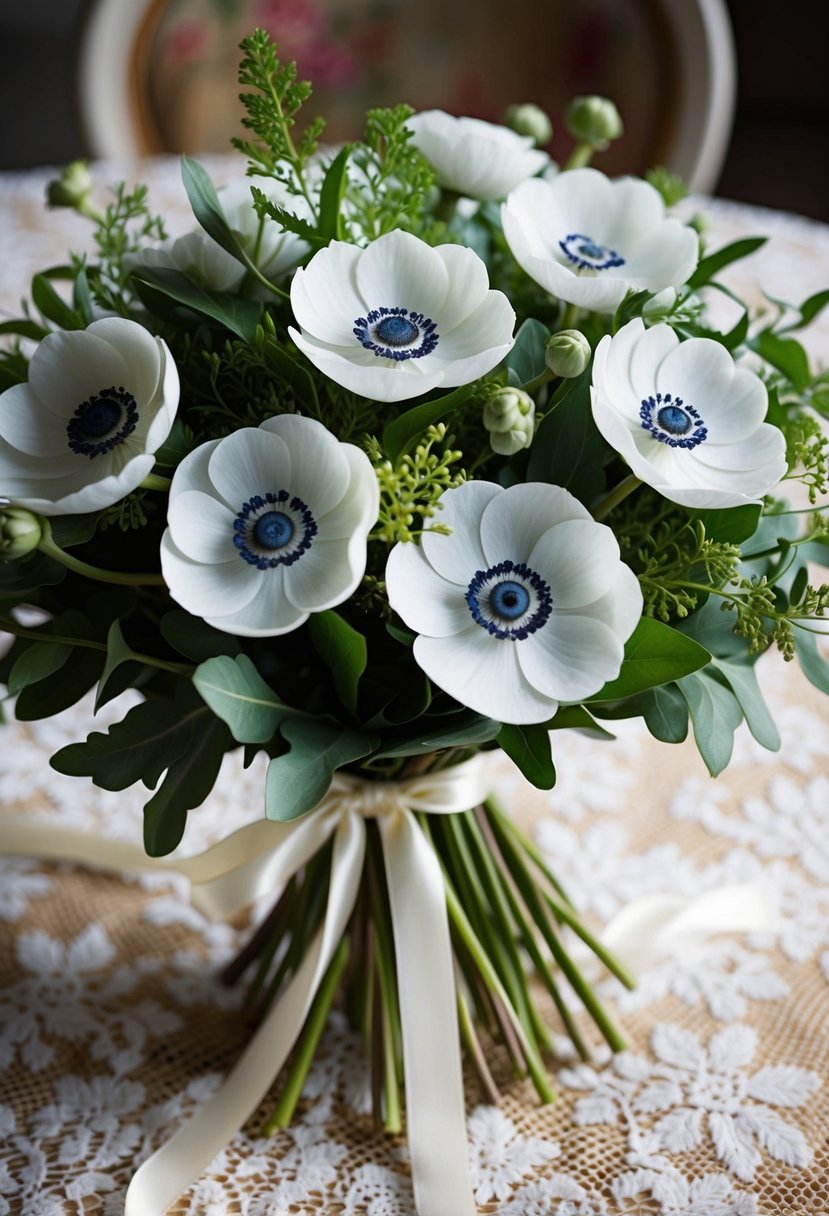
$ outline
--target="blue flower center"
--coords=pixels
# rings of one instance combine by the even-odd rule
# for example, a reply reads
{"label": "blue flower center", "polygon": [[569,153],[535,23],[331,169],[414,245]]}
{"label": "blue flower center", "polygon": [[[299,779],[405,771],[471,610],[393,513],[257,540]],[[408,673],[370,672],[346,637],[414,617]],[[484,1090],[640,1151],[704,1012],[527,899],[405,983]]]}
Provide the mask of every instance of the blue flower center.
{"label": "blue flower center", "polygon": [[123,387],[112,386],[102,390],[79,405],[66,426],[68,445],[71,451],[91,458],[108,452],[121,443],[135,430],[138,420],[138,412],[135,398]]}
{"label": "blue flower center", "polygon": [[490,592],[489,603],[493,613],[505,620],[513,621],[524,615],[530,605],[530,594],[522,583],[508,579],[495,585]]}
{"label": "blue flower center", "polygon": [[375,356],[400,361],[424,357],[433,352],[437,346],[439,339],[435,322],[420,313],[401,307],[382,307],[370,311],[367,316],[355,318],[353,333],[364,348],[373,352]]}
{"label": "blue flower center", "polygon": [[641,401],[640,412],[640,419],[642,427],[650,432],[656,441],[671,447],[690,450],[702,443],[708,436],[707,429],[697,410],[692,406],[686,404],[681,397],[658,393]]}
{"label": "blue flower center", "polygon": [[625,259],[616,251],[597,242],[589,236],[578,233],[571,233],[559,242],[559,246],[569,261],[579,270],[589,270],[596,271],[614,268],[625,264]]}
{"label": "blue flower center", "polygon": [[318,528],[311,511],[303,501],[285,489],[260,495],[255,495],[242,506],[234,521],[233,542],[242,559],[261,570],[291,565],[310,549]]}
{"label": "blue flower center", "polygon": [[253,535],[257,543],[264,548],[274,550],[282,548],[291,540],[295,532],[295,525],[291,517],[283,512],[268,511],[257,518],[253,528]]}
{"label": "blue flower center", "polygon": [[506,560],[483,571],[477,571],[468,586],[465,598],[474,620],[492,636],[500,639],[523,640],[546,623],[552,610],[552,597],[549,585],[533,570],[525,564]]}

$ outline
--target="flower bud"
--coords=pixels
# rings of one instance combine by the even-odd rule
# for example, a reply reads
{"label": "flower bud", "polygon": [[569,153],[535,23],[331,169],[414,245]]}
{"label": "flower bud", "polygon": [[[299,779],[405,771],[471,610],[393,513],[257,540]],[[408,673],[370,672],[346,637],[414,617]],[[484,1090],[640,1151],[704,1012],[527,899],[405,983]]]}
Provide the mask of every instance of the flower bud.
{"label": "flower bud", "polygon": [[505,117],[506,125],[518,134],[532,139],[537,146],[542,147],[548,143],[552,137],[553,131],[552,123],[546,112],[533,103],[514,104],[507,108]]}
{"label": "flower bud", "polygon": [[647,326],[656,324],[665,320],[673,311],[676,306],[678,297],[676,289],[672,287],[668,287],[654,295],[645,303],[642,309],[642,316]]}
{"label": "flower bud", "polygon": [[553,334],[547,341],[545,348],[545,362],[548,369],[556,376],[569,379],[581,375],[589,363],[591,356],[591,347],[583,333],[575,329],[566,329]]}
{"label": "flower bud", "polygon": [[46,186],[46,200],[48,206],[78,208],[86,202],[93,189],[93,181],[85,161],[78,160],[73,162],[64,169],[59,178],[53,179]]}
{"label": "flower bud", "polygon": [[483,414],[484,427],[490,432],[490,442],[493,450],[498,454],[508,456],[530,446],[534,432],[535,403],[529,395],[521,389],[508,387],[495,392],[485,404]]}
{"label": "flower bud", "polygon": [[26,508],[9,505],[0,506],[0,560],[9,561],[23,557],[37,549],[41,541],[42,527],[39,518]]}
{"label": "flower bud", "polygon": [[581,143],[585,143],[598,150],[604,150],[610,142],[620,137],[624,129],[620,115],[613,102],[600,96],[593,95],[574,98],[565,113],[565,124],[570,134]]}

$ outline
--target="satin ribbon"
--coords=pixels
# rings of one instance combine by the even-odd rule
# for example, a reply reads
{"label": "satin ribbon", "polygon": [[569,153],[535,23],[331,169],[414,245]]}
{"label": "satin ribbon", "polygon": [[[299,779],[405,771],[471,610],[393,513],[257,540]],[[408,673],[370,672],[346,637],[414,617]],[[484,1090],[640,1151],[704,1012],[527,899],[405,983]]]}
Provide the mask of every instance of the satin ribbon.
{"label": "satin ribbon", "polygon": [[127,1191],[124,1216],[160,1216],[199,1176],[259,1106],[297,1040],[320,983],[347,926],[360,886],[366,845],[366,817],[378,820],[388,884],[397,969],[405,1079],[407,1126],[416,1209],[420,1216],[475,1216],[476,1207],[468,1172],[464,1100],[451,943],[442,874],[438,860],[413,813],[450,814],[471,810],[488,794],[485,758],[479,756],[458,766],[399,782],[367,782],[338,773],[324,800],[304,818],[285,824],[258,820],[200,854],[186,859],[151,859],[134,846],[10,815],[0,822],[1,852],[76,862],[109,870],[175,871],[191,879],[193,903],[210,918],[222,918],[267,893],[277,891],[333,836],[330,884],[324,920],[301,964],[215,1095],[136,1171]]}

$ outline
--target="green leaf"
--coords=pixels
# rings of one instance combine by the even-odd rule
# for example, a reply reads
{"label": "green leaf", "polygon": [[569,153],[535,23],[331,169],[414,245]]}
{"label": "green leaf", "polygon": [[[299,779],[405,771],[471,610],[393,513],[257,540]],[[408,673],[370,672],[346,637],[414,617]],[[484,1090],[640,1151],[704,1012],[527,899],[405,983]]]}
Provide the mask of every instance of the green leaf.
{"label": "green leaf", "polygon": [[711,775],[716,776],[727,766],[733,751],[733,735],[743,718],[740,705],[733,693],[711,674],[703,671],[685,677],[677,682],[680,690],[687,703],[691,715],[696,745]]}
{"label": "green leaf", "polygon": [[440,398],[417,405],[399,416],[384,429],[383,436],[383,447],[392,463],[396,464],[400,457],[427,427],[441,420],[471,397],[475,389],[475,383],[459,388]]}
{"label": "green leaf", "polygon": [[62,549],[70,548],[87,542],[92,538],[96,530],[98,519],[98,513],[87,513],[89,514],[53,516],[50,520],[50,528],[53,540]]}
{"label": "green leaf", "polygon": [[176,417],[170,432],[167,438],[155,454],[156,464],[167,469],[174,469],[195,446],[194,434],[181,417]]}
{"label": "green leaf", "polygon": [[451,725],[427,726],[416,732],[410,732],[403,738],[389,743],[377,752],[376,758],[402,757],[421,754],[445,748],[480,745],[496,738],[503,724],[467,710],[451,714]]}
{"label": "green leaf", "polygon": [[560,706],[555,715],[546,725],[547,730],[573,729],[585,734],[607,740],[612,740],[615,736],[607,730],[581,705],[571,705],[567,706]]}
{"label": "green leaf", "polygon": [[500,746],[521,771],[527,780],[537,788],[548,790],[554,787],[556,776],[552,756],[549,732],[545,724],[517,725],[505,724],[498,733],[497,739]]}
{"label": "green leaf", "polygon": [[17,603],[25,599],[31,599],[33,595],[40,587],[57,585],[64,581],[67,574],[66,567],[40,552],[36,552],[29,557],[18,562],[0,562],[0,603],[9,604]]}
{"label": "green leaf", "polygon": [[811,296],[799,306],[800,317],[797,322],[786,326],[782,332],[789,332],[801,329],[809,325],[829,304],[829,289],[818,292]]}
{"label": "green leaf", "polygon": [[545,355],[545,345],[550,336],[550,329],[541,322],[529,317],[521,325],[516,335],[514,343],[504,360],[504,365],[510,373],[510,382],[517,386],[525,385],[546,370]]}
{"label": "green leaf", "polygon": [[20,693],[15,708],[16,717],[22,721],[33,721],[53,716],[75,705],[95,684],[99,677],[104,661],[103,652],[86,648],[73,648],[72,652],[61,666],[59,679],[48,677],[27,685]]}
{"label": "green leaf", "polygon": [[170,701],[154,698],[132,707],[122,721],[111,726],[108,732],[92,732],[83,743],[73,743],[59,750],[50,760],[51,766],[59,772],[72,776],[88,776],[101,788],[116,791],[122,790],[141,780],[149,789],[156,785],[165,769],[186,751],[190,743],[193,732],[203,733],[210,722],[210,713],[206,706],[182,715],[181,708]]}
{"label": "green leaf", "polygon": [[225,722],[236,740],[245,743],[266,743],[272,738],[280,724],[298,711],[283,703],[261,676],[248,656],[240,654],[233,658],[224,654],[208,659],[199,666],[193,676],[193,684],[215,715]]}
{"label": "green leaf", "polygon": [[219,630],[182,610],[174,610],[167,613],[161,618],[160,627],[161,634],[170,646],[190,660],[199,663],[207,659],[220,655],[237,655],[241,650],[241,644],[235,636]]}
{"label": "green leaf", "polygon": [[12,334],[40,342],[50,331],[46,328],[29,319],[21,318],[0,323],[0,335]]}
{"label": "green leaf", "polygon": [[181,840],[186,823],[187,812],[203,803],[213,788],[230,738],[225,726],[214,719],[205,726],[193,730],[186,750],[171,763],[160,787],[144,806],[144,846],[149,856],[156,857],[165,855],[173,850]]}
{"label": "green leaf", "polygon": [[688,511],[691,518],[702,522],[707,537],[722,543],[739,544],[753,536],[757,529],[762,511],[762,504],[749,504],[725,509],[705,509]]}
{"label": "green leaf", "polygon": [[642,711],[647,728],[652,736],[665,743],[681,743],[687,738],[689,713],[686,701],[676,684],[667,684],[650,690],[642,695],[643,706]]}
{"label": "green leaf", "polygon": [[345,145],[330,164],[326,172],[320,192],[319,207],[319,236],[326,242],[342,238],[342,200],[347,182],[346,170],[351,150],[350,145]]}
{"label": "green leaf", "polygon": [[[130,647],[124,638],[120,619],[115,619],[108,630],[106,659],[99,679],[95,702],[95,711],[132,685],[136,672],[135,665],[142,666],[140,658]],[[126,671],[121,673],[123,678],[116,681],[111,679],[115,672],[125,664],[131,665]]]}
{"label": "green leaf", "polygon": [[590,403],[590,373],[588,369],[579,377],[567,382],[552,400],[551,407],[540,424],[530,451],[527,480],[545,481],[568,489],[587,506],[601,495],[605,487],[604,466],[612,451],[594,425]]}
{"label": "green leaf", "polygon": [[176,302],[218,323],[249,344],[253,344],[257,328],[262,316],[262,304],[258,301],[202,288],[179,271],[157,267],[144,267],[133,275],[133,281],[139,296],[149,309],[156,311],[159,296]]}
{"label": "green leaf", "polygon": [[77,274],[73,286],[73,307],[83,321],[84,325],[89,325],[94,319],[95,313],[86,270],[82,266]]}
{"label": "green leaf", "polygon": [[73,330],[82,329],[86,326],[84,320],[73,308],[68,305],[52,286],[45,274],[36,274],[33,279],[31,289],[32,299],[42,316],[58,325],[62,330]]}
{"label": "green leaf", "polygon": [[706,284],[724,267],[738,260],[745,258],[762,247],[766,242],[768,238],[764,237],[752,237],[742,239],[734,242],[701,259],[696,270],[687,283],[691,288],[696,289]]}
{"label": "green leaf", "polygon": [[660,621],[643,617],[625,647],[625,657],[618,677],[604,686],[597,694],[587,699],[587,704],[621,699],[660,685],[669,683],[698,670],[710,662],[711,654],[695,641]]}
{"label": "green leaf", "polygon": [[807,354],[802,345],[794,339],[780,337],[768,329],[761,332],[752,344],[760,356],[785,375],[798,392],[802,392],[811,381],[811,376]]}
{"label": "green leaf", "polygon": [[281,733],[291,750],[271,760],[266,778],[266,816],[283,823],[292,820],[314,808],[329,789],[335,770],[367,755],[377,746],[377,737],[361,732],[344,731],[337,726],[310,719],[292,718],[282,723]]}
{"label": "green leaf", "polygon": [[181,163],[182,180],[195,217],[202,228],[225,250],[249,268],[252,264],[245,250],[227,222],[216,190],[208,174],[198,162],[190,157],[184,156]]}
{"label": "green leaf", "polygon": [[336,691],[341,702],[353,715],[357,716],[357,701],[359,681],[366,668],[367,660],[366,638],[350,625],[334,610],[311,614],[308,624],[312,644],[332,674]]}
{"label": "green leaf", "polygon": [[252,192],[256,205],[285,231],[291,232],[315,247],[324,244],[317,228],[307,220],[270,200],[262,191],[254,187]]}
{"label": "green leaf", "polygon": [[802,628],[795,628],[793,632],[797,657],[802,670],[808,681],[822,692],[829,695],[829,664],[822,656],[819,649],[816,635],[812,632]]}
{"label": "green leaf", "polygon": [[7,685],[9,695],[15,696],[30,684],[35,684],[54,675],[63,667],[72,653],[72,646],[45,640],[34,642],[27,646],[15,661],[9,675]]}
{"label": "green leaf", "polygon": [[747,310],[743,309],[741,316],[732,328],[725,332],[708,328],[699,324],[688,322],[675,326],[676,330],[684,336],[707,338],[718,342],[731,352],[745,342],[748,334],[750,317]]}
{"label": "green leaf", "polygon": [[721,599],[713,596],[683,621],[678,622],[676,628],[682,633],[696,641],[714,656],[721,657],[729,657],[739,654],[746,654],[747,642],[736,635],[733,628],[735,619],[734,614],[723,610]]}
{"label": "green leaf", "polygon": [[615,334],[622,327],[632,319],[641,316],[644,304],[655,294],[646,290],[632,291],[625,297],[614,315],[611,328],[611,332]]}
{"label": "green leaf", "polygon": [[724,661],[714,658],[713,665],[727,682],[739,703],[750,731],[759,744],[771,751],[778,751],[782,745],[780,735],[760,690],[754,669],[750,664]]}

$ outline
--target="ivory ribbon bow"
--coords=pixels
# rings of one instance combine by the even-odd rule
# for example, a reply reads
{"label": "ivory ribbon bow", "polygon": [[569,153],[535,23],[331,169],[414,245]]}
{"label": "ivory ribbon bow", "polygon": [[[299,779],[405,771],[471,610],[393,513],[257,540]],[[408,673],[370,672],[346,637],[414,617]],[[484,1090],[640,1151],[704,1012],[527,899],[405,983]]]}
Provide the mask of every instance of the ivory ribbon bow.
{"label": "ivory ribbon bow", "polygon": [[321,981],[346,928],[357,897],[366,845],[366,817],[378,820],[388,884],[400,1003],[408,1135],[416,1209],[420,1216],[475,1216],[476,1207],[468,1172],[464,1100],[453,965],[443,877],[437,857],[412,812],[459,813],[480,805],[488,791],[485,760],[481,755],[460,765],[400,782],[367,782],[338,773],[324,800],[304,818],[284,824],[265,820],[248,825],[199,855],[183,860],[151,859],[134,846],[9,815],[0,823],[0,852],[74,861],[111,870],[137,869],[174,870],[191,879],[193,903],[209,917],[220,919],[269,892],[275,893],[333,836],[331,876],[325,917],[300,966],[215,1095],[136,1171],[127,1192],[124,1216],[159,1216],[193,1183],[259,1106],[295,1043]]}

